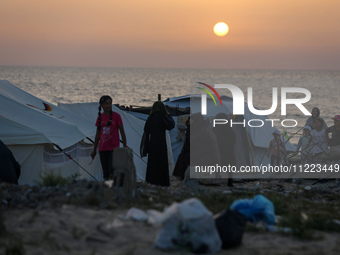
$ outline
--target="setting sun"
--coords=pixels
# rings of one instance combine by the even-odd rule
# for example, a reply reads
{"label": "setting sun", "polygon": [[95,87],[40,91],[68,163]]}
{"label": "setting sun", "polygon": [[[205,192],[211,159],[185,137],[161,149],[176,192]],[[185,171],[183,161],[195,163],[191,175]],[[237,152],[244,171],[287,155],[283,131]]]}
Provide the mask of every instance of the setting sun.
{"label": "setting sun", "polygon": [[228,33],[229,29],[229,28],[226,23],[222,22],[220,22],[215,25],[213,31],[214,29],[214,33],[218,36],[224,36]]}

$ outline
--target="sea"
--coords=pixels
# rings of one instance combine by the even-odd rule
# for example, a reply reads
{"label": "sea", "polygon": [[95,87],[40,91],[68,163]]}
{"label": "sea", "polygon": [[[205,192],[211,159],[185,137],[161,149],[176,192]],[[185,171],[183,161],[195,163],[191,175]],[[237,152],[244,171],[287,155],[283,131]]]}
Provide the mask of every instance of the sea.
{"label": "sea", "polygon": [[[278,88],[278,109],[268,118],[281,120],[294,119],[298,122],[296,127],[284,127],[278,122],[277,128],[281,131],[286,130],[288,135],[298,133],[293,137],[292,142],[296,141],[302,132],[300,130],[304,125],[308,117],[294,105],[287,105],[287,115],[282,116],[280,104],[281,100],[281,87],[297,87],[309,90],[311,94],[311,99],[303,105],[310,113],[313,107],[318,107],[328,126],[333,125],[332,117],[340,113],[340,70],[252,70],[208,69],[171,69],[149,68],[124,68],[82,67],[38,67],[16,66],[0,66],[0,79],[4,79],[23,90],[52,104],[67,103],[97,102],[102,95],[107,94],[113,98],[113,103],[128,106],[150,106],[157,100],[159,93],[163,101],[167,98],[200,93],[197,89],[197,81],[213,85],[218,83],[233,84],[241,89],[247,102],[248,87],[253,89],[253,105],[259,109],[270,109],[273,100],[272,91],[274,87]],[[303,98],[304,94],[290,93],[287,98]],[[231,96],[229,90],[221,89],[217,92],[221,95]]]}

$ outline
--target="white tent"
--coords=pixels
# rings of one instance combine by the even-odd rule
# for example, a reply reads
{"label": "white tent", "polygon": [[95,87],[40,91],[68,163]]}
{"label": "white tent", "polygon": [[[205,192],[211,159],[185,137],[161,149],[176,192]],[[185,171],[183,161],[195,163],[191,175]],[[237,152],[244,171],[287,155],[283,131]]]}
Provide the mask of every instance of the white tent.
{"label": "white tent", "polygon": [[[90,155],[93,149],[93,142],[96,131],[95,123],[98,113],[98,103],[72,104],[63,104],[56,106],[40,99],[16,87],[6,80],[0,80],[0,138],[11,150],[22,167],[22,173],[18,184],[32,184],[36,181],[39,181],[42,173],[52,171],[60,174],[64,176],[69,176],[73,174],[80,174],[82,178],[92,178],[91,175],[98,180],[102,180],[102,172],[99,157],[98,155],[90,166],[91,159]],[[119,113],[122,117],[129,147],[134,151],[134,161],[138,178],[145,180],[146,164],[147,158],[140,159],[139,154],[139,147],[144,125],[144,121],[140,120],[113,106],[113,110]],[[174,167],[174,163],[172,155],[171,144],[169,141],[168,145],[169,167],[171,174]],[[64,152],[59,152],[55,145],[61,147]],[[71,155],[71,159],[66,155]]]}
{"label": "white tent", "polygon": [[[95,128],[91,119],[87,119],[83,117],[73,113],[51,104],[24,91],[16,87],[6,80],[0,80],[0,94],[5,97],[25,106],[56,119],[71,124],[75,126],[87,137],[94,138],[95,132]],[[41,123],[36,123],[41,126]]]}

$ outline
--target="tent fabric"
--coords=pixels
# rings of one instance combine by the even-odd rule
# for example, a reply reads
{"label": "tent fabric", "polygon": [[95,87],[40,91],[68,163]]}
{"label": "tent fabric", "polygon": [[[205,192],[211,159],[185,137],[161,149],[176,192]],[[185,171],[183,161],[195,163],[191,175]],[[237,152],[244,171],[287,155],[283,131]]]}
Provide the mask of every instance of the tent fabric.
{"label": "tent fabric", "polygon": [[[80,142],[65,149],[61,152],[54,149],[52,145],[46,144],[44,148],[43,159],[43,173],[52,173],[57,174],[62,176],[67,177],[74,175],[78,175],[82,178],[88,179],[103,180],[103,176],[100,162],[99,157],[92,162],[90,155],[93,149],[93,146],[82,142]],[[67,156],[71,156],[72,160]]]}
{"label": "tent fabric", "polygon": [[8,147],[12,152],[18,162],[21,166],[21,173],[20,177],[18,181],[19,185],[30,184],[36,184],[41,178],[43,167],[43,162],[44,144],[25,144],[21,145],[18,144],[14,145],[8,145]]}
{"label": "tent fabric", "polygon": [[[7,80],[0,80],[0,94],[8,99],[10,99],[18,104],[23,105],[27,107],[32,110],[42,113],[50,117],[72,125],[76,125],[77,127],[84,135],[93,139],[96,131],[95,127],[91,125],[92,123],[91,121],[76,114],[65,110],[50,103],[34,96],[20,89],[13,85]],[[31,116],[27,116],[28,118]]]}
{"label": "tent fabric", "polygon": [[23,144],[47,143],[51,142],[43,133],[15,121],[8,119],[5,117],[0,115],[0,127],[1,137],[4,143],[7,144],[14,144],[18,143]]}
{"label": "tent fabric", "polygon": [[165,105],[175,107],[186,108],[190,107],[190,100],[187,99],[196,95],[186,95],[184,96],[169,98],[162,102],[165,104]]}
{"label": "tent fabric", "polygon": [[26,129],[25,135],[28,135],[27,131],[28,131],[27,127],[32,130],[35,130],[40,139],[37,139],[32,143],[37,144],[46,143],[46,137],[50,143],[54,143],[58,145],[62,148],[65,148],[87,137],[78,128],[76,125],[70,124],[50,116],[44,113],[35,110],[30,107],[13,100],[1,94],[0,95],[0,114],[3,120],[5,118],[10,121],[5,121],[5,125],[14,124],[13,129],[8,127],[0,131],[0,137],[6,137],[6,144],[23,144],[20,134],[17,137],[18,125],[23,125]]}

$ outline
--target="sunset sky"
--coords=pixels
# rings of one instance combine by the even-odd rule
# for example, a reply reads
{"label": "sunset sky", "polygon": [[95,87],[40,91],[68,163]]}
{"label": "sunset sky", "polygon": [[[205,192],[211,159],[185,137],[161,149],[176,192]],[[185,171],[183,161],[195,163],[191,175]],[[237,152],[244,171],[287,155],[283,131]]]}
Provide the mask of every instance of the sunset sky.
{"label": "sunset sky", "polygon": [[[262,69],[340,69],[340,0],[288,0],[284,1],[268,0],[114,0],[0,0],[1,7],[0,24],[0,65],[69,66],[112,67],[206,68]],[[218,37],[213,32],[214,25],[221,21],[227,23],[230,30],[226,36]]]}

